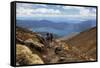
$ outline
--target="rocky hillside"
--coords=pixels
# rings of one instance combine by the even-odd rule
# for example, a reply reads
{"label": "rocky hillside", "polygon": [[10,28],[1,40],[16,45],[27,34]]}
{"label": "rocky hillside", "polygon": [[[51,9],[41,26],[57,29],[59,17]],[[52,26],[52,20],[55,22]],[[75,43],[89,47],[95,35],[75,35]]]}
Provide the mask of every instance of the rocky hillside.
{"label": "rocky hillside", "polygon": [[85,59],[86,58],[92,60],[96,60],[96,27],[95,27],[91,29],[90,29],[80,33],[80,34],[77,35],[65,41],[64,39],[64,41],[72,47],[75,52],[76,50],[76,52],[80,54],[78,55],[80,55]]}
{"label": "rocky hillside", "polygon": [[52,42],[48,42],[39,34],[28,30],[23,28],[17,27],[16,28],[16,65],[25,65],[36,64],[40,64],[57,63],[71,62],[88,61],[95,61],[96,59],[96,28],[93,28],[89,30],[82,32],[79,34],[67,40],[66,39],[60,40],[62,39],[53,39],[53,41]]}

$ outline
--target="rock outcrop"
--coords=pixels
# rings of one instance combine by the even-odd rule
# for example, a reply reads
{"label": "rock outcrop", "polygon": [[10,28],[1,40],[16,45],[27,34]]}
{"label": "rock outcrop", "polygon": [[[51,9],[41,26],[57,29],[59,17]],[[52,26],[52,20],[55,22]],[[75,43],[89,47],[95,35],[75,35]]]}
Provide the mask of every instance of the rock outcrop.
{"label": "rock outcrop", "polygon": [[32,53],[32,52],[29,48],[24,45],[18,44],[16,44],[16,61],[17,65],[20,64],[20,65],[24,65],[29,64],[27,65],[36,64],[44,64],[44,63],[40,57],[39,58],[38,54]]}

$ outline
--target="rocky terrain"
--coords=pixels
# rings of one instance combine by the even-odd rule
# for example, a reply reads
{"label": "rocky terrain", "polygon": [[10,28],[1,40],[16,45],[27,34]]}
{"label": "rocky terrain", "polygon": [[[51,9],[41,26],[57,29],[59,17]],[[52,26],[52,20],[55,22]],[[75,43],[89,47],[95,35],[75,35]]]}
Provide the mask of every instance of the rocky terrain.
{"label": "rocky terrain", "polygon": [[96,59],[96,27],[92,28],[83,32],[82,32],[79,34],[67,40],[62,40],[68,44],[70,44],[71,47],[72,45],[72,51],[74,51],[78,53],[78,54],[83,60],[84,62],[84,60],[89,61],[95,61]]}
{"label": "rocky terrain", "polygon": [[75,36],[70,38],[66,40],[66,38],[62,39],[53,39],[53,41],[48,43],[39,33],[36,33],[23,28],[17,27],[16,28],[16,65],[26,65],[37,64],[41,64],[58,63],[72,62],[89,61],[95,61],[96,59],[96,28],[93,28],[76,35]]}

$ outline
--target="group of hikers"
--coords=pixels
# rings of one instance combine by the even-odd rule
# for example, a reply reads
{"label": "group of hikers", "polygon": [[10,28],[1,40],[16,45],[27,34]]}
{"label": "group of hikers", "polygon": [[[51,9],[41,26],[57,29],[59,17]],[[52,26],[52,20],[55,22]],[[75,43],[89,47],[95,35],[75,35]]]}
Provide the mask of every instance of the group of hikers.
{"label": "group of hikers", "polygon": [[51,33],[47,33],[45,38],[47,41],[48,42],[52,42],[53,38],[53,34]]}
{"label": "group of hikers", "polygon": [[42,37],[41,43],[42,42],[45,46],[50,47],[50,44],[53,40],[53,34],[51,33],[46,33],[44,37],[40,36]]}

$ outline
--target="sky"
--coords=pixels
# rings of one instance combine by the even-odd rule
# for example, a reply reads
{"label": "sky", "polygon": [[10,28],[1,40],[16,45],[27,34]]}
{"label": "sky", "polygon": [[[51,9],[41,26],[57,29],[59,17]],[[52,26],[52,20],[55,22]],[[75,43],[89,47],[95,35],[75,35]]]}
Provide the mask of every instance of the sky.
{"label": "sky", "polygon": [[58,5],[54,5],[42,4],[38,4],[24,3],[17,3],[16,7],[17,19],[24,20],[46,20],[44,19],[49,20],[81,20],[82,21],[92,19],[96,19],[96,8],[94,7],[88,7],[74,6],[70,6]]}

